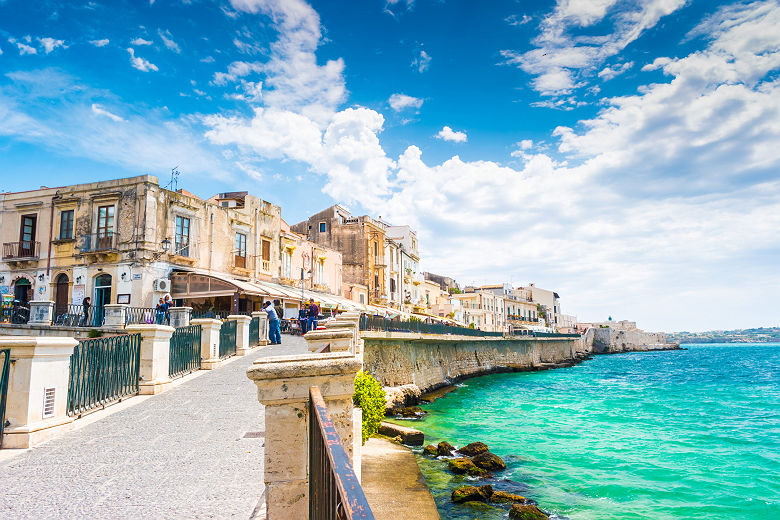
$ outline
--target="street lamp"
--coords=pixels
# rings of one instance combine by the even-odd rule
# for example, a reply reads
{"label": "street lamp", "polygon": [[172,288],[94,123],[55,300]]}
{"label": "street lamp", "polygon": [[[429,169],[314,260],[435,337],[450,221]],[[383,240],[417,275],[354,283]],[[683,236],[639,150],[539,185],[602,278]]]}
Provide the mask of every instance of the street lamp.
{"label": "street lamp", "polygon": [[162,244],[163,252],[167,253],[170,251],[171,241],[166,237],[162,242]]}

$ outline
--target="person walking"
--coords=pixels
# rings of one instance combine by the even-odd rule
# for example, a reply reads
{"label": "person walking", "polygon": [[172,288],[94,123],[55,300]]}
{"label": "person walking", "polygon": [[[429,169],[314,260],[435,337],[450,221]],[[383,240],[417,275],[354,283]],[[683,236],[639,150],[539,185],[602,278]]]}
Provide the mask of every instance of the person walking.
{"label": "person walking", "polygon": [[278,314],[271,301],[266,301],[263,305],[263,310],[265,310],[268,316],[269,324],[269,334],[270,344],[281,344],[280,321]]}
{"label": "person walking", "polygon": [[308,330],[316,330],[318,325],[318,317],[320,313],[320,308],[316,304],[313,299],[309,299],[308,320]]}
{"label": "person walking", "polygon": [[89,326],[89,316],[91,304],[90,297],[85,297],[82,302],[82,322],[81,326]]}
{"label": "person walking", "polygon": [[305,304],[303,304],[299,311],[298,319],[302,336],[308,332],[308,317],[307,312],[308,314],[307,308]]}

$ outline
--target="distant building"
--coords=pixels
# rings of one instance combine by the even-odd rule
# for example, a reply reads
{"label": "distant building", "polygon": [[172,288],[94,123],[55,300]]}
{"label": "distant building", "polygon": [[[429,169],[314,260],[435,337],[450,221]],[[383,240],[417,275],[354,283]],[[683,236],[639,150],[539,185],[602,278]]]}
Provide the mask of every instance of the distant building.
{"label": "distant building", "polygon": [[452,278],[428,272],[424,272],[423,275],[425,279],[438,283],[440,286],[442,291],[451,292],[455,289],[460,289],[456,281]]}
{"label": "distant building", "polygon": [[507,332],[507,322],[505,312],[503,295],[497,294],[488,290],[472,287],[466,287],[464,293],[452,295],[460,301],[463,307],[464,320],[470,327],[473,323],[474,328],[491,332]]}

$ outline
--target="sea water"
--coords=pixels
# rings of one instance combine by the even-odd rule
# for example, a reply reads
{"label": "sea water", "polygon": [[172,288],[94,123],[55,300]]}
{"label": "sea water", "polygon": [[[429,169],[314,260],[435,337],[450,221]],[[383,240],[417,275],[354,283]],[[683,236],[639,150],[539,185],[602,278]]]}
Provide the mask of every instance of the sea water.
{"label": "sea water", "polygon": [[[426,444],[446,440],[457,446],[479,440],[507,462],[507,470],[486,481],[495,487],[514,491],[532,499],[553,516],[575,520],[608,519],[780,519],[780,344],[714,344],[706,345],[683,345],[689,350],[598,356],[575,367],[540,372],[496,374],[466,380],[456,391],[424,407],[428,417],[412,425],[426,432]],[[482,509],[450,503],[450,492],[456,485],[485,483],[448,474],[445,462],[418,455],[421,468],[444,520],[506,518],[506,510]]]}

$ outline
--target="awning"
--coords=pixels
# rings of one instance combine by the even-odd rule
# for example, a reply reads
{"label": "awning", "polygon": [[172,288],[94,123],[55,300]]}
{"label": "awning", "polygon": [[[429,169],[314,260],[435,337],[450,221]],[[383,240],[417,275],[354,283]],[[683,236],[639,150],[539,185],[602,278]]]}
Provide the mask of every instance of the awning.
{"label": "awning", "polygon": [[190,271],[175,271],[171,273],[171,297],[175,299],[226,296],[232,296],[237,292],[247,294],[267,297],[271,296],[270,292],[255,284],[235,279],[223,274],[199,270]]}

